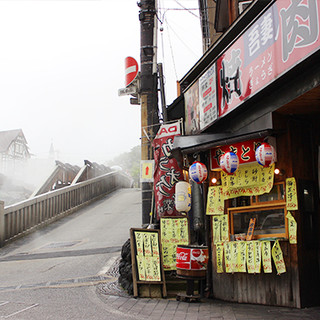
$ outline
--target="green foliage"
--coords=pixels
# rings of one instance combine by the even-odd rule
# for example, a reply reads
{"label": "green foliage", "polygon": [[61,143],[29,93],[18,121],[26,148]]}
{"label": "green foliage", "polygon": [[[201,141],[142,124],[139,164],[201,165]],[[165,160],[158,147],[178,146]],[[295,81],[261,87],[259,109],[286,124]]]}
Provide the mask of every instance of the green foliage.
{"label": "green foliage", "polygon": [[126,152],[121,154],[113,159],[113,160],[108,162],[108,166],[112,167],[113,166],[120,166],[124,171],[129,173],[132,177],[134,181],[135,186],[139,186],[140,174],[140,169],[141,151],[141,147],[140,145],[132,148],[130,152]]}

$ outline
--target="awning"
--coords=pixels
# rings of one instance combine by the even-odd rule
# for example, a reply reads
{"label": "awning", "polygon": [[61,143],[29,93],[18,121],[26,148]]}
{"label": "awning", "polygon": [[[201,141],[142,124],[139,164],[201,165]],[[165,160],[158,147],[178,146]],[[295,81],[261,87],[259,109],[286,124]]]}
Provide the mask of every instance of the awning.
{"label": "awning", "polygon": [[192,154],[208,150],[212,148],[227,145],[257,138],[262,138],[276,134],[273,129],[265,129],[259,131],[251,132],[247,132],[241,131],[231,133],[230,132],[206,134],[183,136],[176,136],[173,143],[172,154],[176,159],[180,158],[181,154]]}

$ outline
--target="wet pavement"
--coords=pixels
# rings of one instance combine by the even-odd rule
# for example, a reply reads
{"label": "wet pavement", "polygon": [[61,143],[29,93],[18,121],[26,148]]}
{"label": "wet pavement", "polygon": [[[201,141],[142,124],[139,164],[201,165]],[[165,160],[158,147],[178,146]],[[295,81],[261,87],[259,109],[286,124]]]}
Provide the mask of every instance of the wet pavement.
{"label": "wet pavement", "polygon": [[[234,320],[257,319],[279,319],[283,320],[300,319],[320,319],[320,306],[316,307],[300,309],[283,307],[266,306],[260,305],[232,303],[213,299],[203,299],[199,302],[187,302],[177,301],[175,297],[166,299],[134,298],[128,295],[118,284],[116,280],[115,282],[101,284],[97,287],[97,291],[100,297],[106,304],[111,313],[122,314],[125,318],[129,317],[133,319],[155,319],[168,320],[172,319],[177,320],[189,320],[193,319],[210,320]],[[118,259],[107,274],[117,276],[117,271]]]}

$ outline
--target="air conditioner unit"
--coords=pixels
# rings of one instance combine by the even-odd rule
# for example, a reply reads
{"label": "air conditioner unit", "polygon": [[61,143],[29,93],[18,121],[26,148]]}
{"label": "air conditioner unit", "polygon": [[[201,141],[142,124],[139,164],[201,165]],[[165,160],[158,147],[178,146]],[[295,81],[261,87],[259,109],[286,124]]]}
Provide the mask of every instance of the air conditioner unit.
{"label": "air conditioner unit", "polygon": [[238,5],[239,11],[239,15],[253,2],[251,1],[241,1],[243,2],[239,2]]}

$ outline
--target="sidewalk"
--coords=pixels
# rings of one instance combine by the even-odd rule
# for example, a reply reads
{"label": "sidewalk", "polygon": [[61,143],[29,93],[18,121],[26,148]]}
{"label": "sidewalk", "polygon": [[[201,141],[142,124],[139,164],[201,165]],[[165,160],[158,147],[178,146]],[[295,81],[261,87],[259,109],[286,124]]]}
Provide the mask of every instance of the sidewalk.
{"label": "sidewalk", "polygon": [[[167,320],[173,319],[176,320],[194,320],[198,319],[205,320],[235,320],[258,319],[304,320],[309,319],[320,319],[320,307],[297,309],[288,308],[247,304],[231,303],[218,300],[208,299],[202,299],[201,302],[194,302],[190,303],[177,301],[173,298],[166,299],[134,298],[130,296],[118,286],[117,280],[113,282],[99,285],[97,289],[101,299],[106,303],[110,312],[119,314],[120,312],[126,318],[138,319]],[[107,273],[117,278],[117,268],[119,261],[118,259]]]}
{"label": "sidewalk", "polygon": [[198,303],[191,303],[181,302],[171,299],[153,299],[139,298],[135,299],[131,297],[122,297],[111,295],[105,295],[105,302],[110,308],[110,312],[121,312],[126,317],[130,317],[133,319],[143,319],[180,320],[184,319],[189,320],[197,319],[206,320],[212,319],[217,320],[235,320],[258,319],[284,319],[288,320],[295,319],[299,320],[314,319],[320,319],[320,307],[304,309],[295,309],[280,307],[276,307],[256,305],[229,303],[216,300],[203,300]]}

